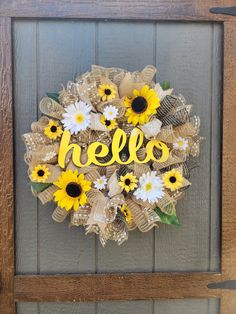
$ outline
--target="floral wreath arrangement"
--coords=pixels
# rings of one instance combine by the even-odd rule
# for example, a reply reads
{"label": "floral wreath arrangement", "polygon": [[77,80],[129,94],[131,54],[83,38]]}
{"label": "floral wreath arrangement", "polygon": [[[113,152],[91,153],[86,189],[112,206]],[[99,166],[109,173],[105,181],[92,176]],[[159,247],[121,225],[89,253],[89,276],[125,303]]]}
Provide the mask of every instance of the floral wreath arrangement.
{"label": "floral wreath arrangement", "polygon": [[75,226],[84,226],[86,233],[96,233],[104,247],[108,239],[116,241],[119,245],[128,239],[128,232],[137,228],[142,232],[146,232],[160,223],[179,225],[175,205],[190,185],[190,171],[199,164],[194,160],[199,154],[199,147],[201,139],[199,135],[200,121],[199,116],[191,116],[191,107],[181,95],[175,96],[167,81],[160,84],[153,81],[156,71],[155,66],[147,66],[140,72],[131,72],[118,68],[104,68],[93,64],[91,71],[78,76],[74,82],[70,81],[59,93],[49,93],[40,101],[39,108],[43,115],[31,125],[32,132],[22,135],[26,147],[25,160],[29,167],[28,171],[33,195],[39,198],[43,204],[53,201],[57,204],[51,218],[60,223],[70,214],[70,225]]}

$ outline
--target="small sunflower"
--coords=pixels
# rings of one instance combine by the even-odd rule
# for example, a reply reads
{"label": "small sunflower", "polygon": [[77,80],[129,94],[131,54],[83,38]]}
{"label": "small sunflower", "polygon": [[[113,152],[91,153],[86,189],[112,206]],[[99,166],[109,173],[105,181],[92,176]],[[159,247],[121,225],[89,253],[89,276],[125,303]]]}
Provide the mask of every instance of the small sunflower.
{"label": "small sunflower", "polygon": [[179,170],[175,169],[172,169],[164,174],[163,177],[164,186],[172,191],[176,191],[177,190],[183,186],[183,177]]}
{"label": "small sunflower", "polygon": [[48,126],[44,128],[44,134],[49,138],[53,140],[56,140],[59,136],[60,138],[63,132],[62,128],[59,124],[59,122],[51,119],[50,118]]}
{"label": "small sunflower", "polygon": [[141,88],[141,90],[133,90],[133,94],[134,96],[132,98],[126,97],[124,101],[124,104],[127,109],[126,111],[126,115],[128,118],[128,123],[132,123],[134,126],[138,124],[144,124],[148,122],[149,120],[150,115],[155,114],[157,110],[157,109],[160,105],[160,100],[158,97],[156,92],[147,85],[146,85]]}
{"label": "small sunflower", "polygon": [[100,84],[98,88],[98,92],[100,96],[102,101],[108,101],[114,99],[116,97],[116,93],[115,89],[112,85],[106,84]]}
{"label": "small sunflower", "polygon": [[107,118],[103,115],[102,114],[100,120],[102,124],[104,124],[107,128],[107,129],[111,131],[112,130],[116,128],[118,124],[117,123],[115,119],[111,120],[105,119]]}
{"label": "small sunflower", "polygon": [[136,176],[131,173],[128,173],[124,176],[120,176],[120,180],[118,184],[121,186],[122,190],[125,190],[127,193],[134,190],[137,186],[137,184],[138,180],[137,180]]}
{"label": "small sunflower", "polygon": [[87,202],[87,197],[85,193],[91,189],[91,182],[85,179],[83,174],[78,175],[78,171],[67,170],[67,171],[62,172],[61,176],[58,179],[58,181],[53,183],[59,188],[54,194],[55,200],[60,207],[64,208],[68,211],[73,208],[76,212],[80,206],[84,206]]}
{"label": "small sunflower", "polygon": [[41,182],[44,183],[48,178],[51,174],[47,166],[45,165],[37,164],[39,165],[35,166],[31,173],[31,177],[33,181],[37,182]]}
{"label": "small sunflower", "polygon": [[121,208],[121,212],[123,213],[125,218],[128,224],[129,223],[132,221],[133,217],[132,213],[126,204],[123,204]]}

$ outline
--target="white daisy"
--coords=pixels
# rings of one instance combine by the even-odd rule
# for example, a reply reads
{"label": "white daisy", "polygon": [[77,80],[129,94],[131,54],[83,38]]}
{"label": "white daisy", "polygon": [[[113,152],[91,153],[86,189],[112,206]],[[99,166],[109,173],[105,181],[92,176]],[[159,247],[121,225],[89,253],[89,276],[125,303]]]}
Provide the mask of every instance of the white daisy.
{"label": "white daisy", "polygon": [[106,106],[104,109],[103,113],[106,119],[108,120],[112,120],[116,118],[118,114],[118,110],[115,106],[109,105],[110,106]]}
{"label": "white daisy", "polygon": [[139,179],[139,187],[134,193],[137,199],[140,199],[144,201],[148,201],[150,203],[154,203],[159,199],[161,199],[164,195],[163,186],[163,182],[159,176],[157,176],[157,172],[156,171],[152,171],[142,175]]}
{"label": "white daisy", "polygon": [[173,146],[174,148],[179,150],[183,150],[183,151],[187,149],[188,145],[188,140],[184,138],[180,137],[174,142]]}
{"label": "white daisy", "polygon": [[104,189],[107,183],[107,179],[105,175],[102,176],[95,181],[93,182],[96,189],[100,190]]}
{"label": "white daisy", "polygon": [[89,126],[90,122],[90,116],[91,106],[84,102],[80,101],[73,104],[72,104],[65,108],[66,113],[63,114],[63,118],[62,122],[64,126],[65,130],[69,130],[71,134],[76,134],[80,131],[84,130]]}

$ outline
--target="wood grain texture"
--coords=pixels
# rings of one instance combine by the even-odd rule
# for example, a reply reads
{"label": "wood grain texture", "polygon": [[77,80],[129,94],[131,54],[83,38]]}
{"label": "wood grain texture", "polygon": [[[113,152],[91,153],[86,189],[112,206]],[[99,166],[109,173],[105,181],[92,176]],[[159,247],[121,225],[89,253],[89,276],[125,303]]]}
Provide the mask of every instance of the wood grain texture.
{"label": "wood grain texture", "polygon": [[220,308],[221,308],[220,314],[235,314],[236,312],[236,300],[235,291],[224,291],[221,298],[221,304]]}
{"label": "wood grain texture", "polygon": [[220,274],[206,273],[157,273],[153,274],[145,273],[137,274],[81,275],[61,275],[47,276],[43,275],[37,276],[16,276],[14,288],[15,294],[15,301],[19,302],[22,301],[71,301],[75,302],[82,301],[125,300],[172,299],[185,298],[200,298],[219,297],[221,293],[219,289],[208,289],[207,285],[212,282],[218,282],[222,279]]}
{"label": "wood grain texture", "polygon": [[235,5],[235,0],[209,0],[205,1],[199,0],[177,0],[170,2],[163,0],[150,0],[146,1],[138,0],[133,1],[129,0],[110,1],[108,0],[91,0],[87,1],[81,0],[70,0],[66,1],[48,0],[4,0],[0,2],[0,14],[15,17],[36,17],[77,18],[100,19],[128,19],[151,20],[220,20],[233,20],[233,16],[213,14],[209,12],[209,8],[217,6],[231,6]]}
{"label": "wood grain texture", "polygon": [[225,23],[224,26],[224,94],[223,117],[223,147],[222,182],[222,264],[222,272],[226,275],[228,275],[232,278],[236,279],[236,198],[236,183],[235,179],[236,173],[236,130],[235,126],[236,116],[236,108],[235,104],[236,94],[236,23]]}
{"label": "wood grain texture", "polygon": [[12,314],[15,312],[13,300],[14,256],[14,215],[13,211],[14,205],[13,182],[13,130],[12,107],[12,79],[11,40],[11,19],[2,17],[0,19],[0,143],[1,147],[0,152],[0,230],[0,267],[1,283],[0,306],[0,312],[6,314]]}

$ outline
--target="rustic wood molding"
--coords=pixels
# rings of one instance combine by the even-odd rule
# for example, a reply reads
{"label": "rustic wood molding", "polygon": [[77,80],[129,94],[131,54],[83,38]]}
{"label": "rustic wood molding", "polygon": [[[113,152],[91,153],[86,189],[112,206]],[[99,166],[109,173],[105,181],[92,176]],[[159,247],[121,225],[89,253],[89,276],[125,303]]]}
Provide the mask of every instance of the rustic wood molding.
{"label": "rustic wood molding", "polygon": [[0,312],[6,314],[14,313],[13,287],[14,275],[14,236],[13,232],[14,228],[14,195],[13,184],[14,180],[13,175],[13,121],[12,117],[13,113],[12,102],[12,63],[11,26],[11,19],[7,17],[0,17],[0,147],[0,202],[0,266],[1,282],[0,305]]}
{"label": "rustic wood molding", "polygon": [[125,274],[114,274],[54,275],[16,276],[14,288],[15,301],[26,301],[30,302],[45,301],[77,301],[130,300],[167,299],[190,298],[201,298],[220,297],[222,293],[220,289],[210,289],[206,286],[213,282],[221,282],[223,275],[216,273],[138,273],[135,274],[127,273]]}
{"label": "rustic wood molding", "polygon": [[[236,280],[236,168],[236,130],[235,126],[236,114],[235,100],[236,96],[236,21],[234,16],[213,14],[208,11],[212,7],[219,6],[219,1],[215,0],[204,1],[200,0],[177,0],[171,3],[165,0],[151,0],[144,2],[140,0],[122,0],[114,2],[106,0],[96,1],[69,0],[65,3],[54,0],[9,0],[0,2],[0,141],[1,145],[0,156],[0,274],[1,281],[0,306],[0,312],[6,314],[15,314],[15,301],[49,301],[53,302],[78,301],[127,300],[140,300],[184,298],[207,298],[214,297],[221,298],[221,314],[236,314],[236,292],[221,288],[222,282]],[[222,111],[223,115],[223,136],[222,149],[223,153],[222,168],[222,248],[221,273],[159,273],[68,275],[22,275],[14,276],[14,188],[13,166],[12,75],[11,18],[64,18],[97,19],[162,20],[218,21],[224,23],[224,99]],[[223,0],[220,5],[229,7],[235,5],[235,0]]]}
{"label": "rustic wood molding", "polygon": [[[93,0],[89,1],[79,0],[62,1],[52,0],[9,0],[0,2],[0,15],[13,17],[42,18],[72,18],[95,19],[106,19],[151,20],[183,20],[216,21],[233,20],[233,17],[229,15],[213,15],[209,10],[213,7],[219,6],[219,1],[215,0],[201,1],[203,0],[176,0],[169,3],[165,0],[150,0],[146,1],[138,0],[135,1],[129,0],[112,1],[108,0]],[[221,0],[220,5],[229,7],[235,5],[235,0]]]}

